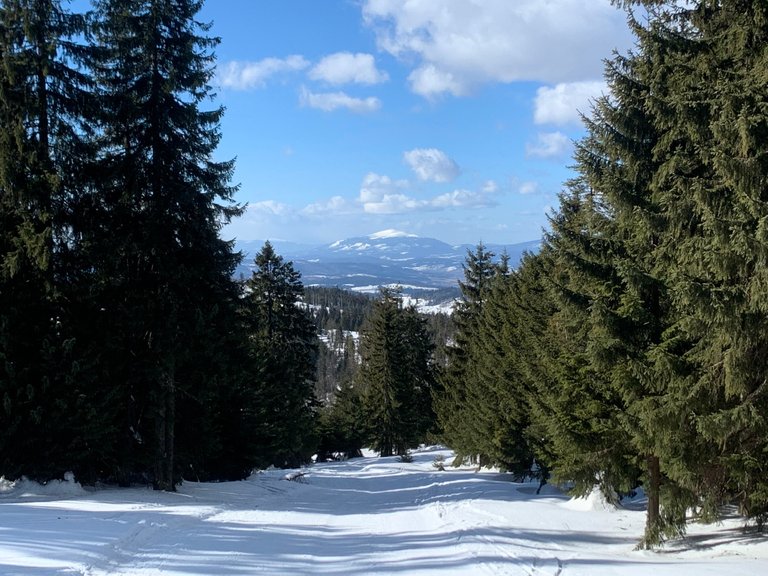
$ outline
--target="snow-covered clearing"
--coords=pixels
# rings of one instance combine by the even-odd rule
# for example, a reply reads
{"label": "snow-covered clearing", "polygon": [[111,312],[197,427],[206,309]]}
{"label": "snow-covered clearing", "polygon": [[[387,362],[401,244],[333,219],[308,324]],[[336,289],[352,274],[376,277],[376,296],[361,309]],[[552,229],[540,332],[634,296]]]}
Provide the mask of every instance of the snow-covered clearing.
{"label": "snow-covered clearing", "polygon": [[768,537],[742,531],[741,522],[735,519],[710,527],[692,526],[687,538],[655,553],[633,551],[643,527],[644,514],[641,510],[609,509],[596,499],[573,501],[550,487],[537,496],[535,484],[515,484],[504,474],[463,469],[439,471],[433,467],[434,456],[448,452],[424,450],[415,454],[413,463],[401,463],[395,458],[365,458],[313,466],[297,481],[288,481],[285,471],[256,474],[247,481],[215,484],[184,483],[177,493],[160,493],[145,489],[102,489],[85,491],[72,481],[43,486],[25,482],[0,484],[0,575],[74,575],[297,575],[386,574],[409,575],[448,574],[545,576],[604,575],[752,575],[768,573]]}

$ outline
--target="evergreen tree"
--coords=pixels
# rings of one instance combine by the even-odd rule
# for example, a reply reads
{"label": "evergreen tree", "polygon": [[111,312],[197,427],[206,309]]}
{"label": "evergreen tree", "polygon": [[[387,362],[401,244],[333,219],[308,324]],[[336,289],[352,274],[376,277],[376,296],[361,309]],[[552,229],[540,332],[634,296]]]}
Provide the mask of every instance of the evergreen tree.
{"label": "evergreen tree", "polygon": [[520,348],[522,344],[519,332],[522,324],[531,319],[516,317],[515,296],[526,299],[530,294],[518,294],[524,287],[518,280],[518,273],[509,271],[503,259],[498,272],[494,278],[482,312],[475,337],[477,356],[471,399],[474,417],[478,423],[478,452],[484,454],[488,462],[515,473],[521,478],[530,474],[533,463],[533,452],[526,434],[530,424],[530,391],[521,371]]}
{"label": "evergreen tree", "polygon": [[652,107],[658,126],[668,134],[655,153],[663,162],[654,184],[659,191],[667,191],[665,207],[670,227],[669,242],[662,246],[670,265],[670,281],[678,314],[677,339],[687,343],[674,366],[689,378],[674,394],[688,405],[687,418],[697,434],[677,460],[694,461],[694,466],[677,467],[673,472],[682,484],[699,496],[710,516],[720,502],[737,496],[745,512],[762,522],[768,510],[768,492],[765,481],[766,422],[765,363],[766,330],[765,317],[765,196],[761,182],[765,178],[764,137],[768,123],[765,115],[766,93],[759,79],[767,66],[761,56],[766,40],[766,8],[762,2],[734,1],[692,3],[683,7],[673,5],[658,13],[656,24],[646,35],[665,40],[652,45],[665,62],[664,75],[654,76]]}
{"label": "evergreen tree", "polygon": [[107,366],[121,399],[114,417],[121,432],[122,469],[150,472],[156,488],[172,490],[185,463],[176,461],[176,423],[189,407],[176,401],[181,398],[203,406],[224,362],[201,365],[201,359],[227,354],[219,348],[228,325],[236,325],[234,318],[238,289],[230,278],[240,257],[218,234],[223,224],[241,210],[231,200],[235,189],[229,183],[234,163],[211,160],[221,135],[218,128],[223,109],[201,110],[202,103],[211,97],[215,39],[205,35],[209,27],[195,19],[203,3],[199,0],[95,0],[95,53],[90,65],[99,88],[98,151],[91,173],[97,186],[92,203],[98,225],[91,229],[92,258],[98,280],[97,308],[104,312],[96,333],[105,338]]}
{"label": "evergreen tree", "polygon": [[3,456],[1,473],[12,475],[25,474],[43,479],[62,474],[78,460],[70,456],[76,419],[88,414],[78,413],[83,387],[73,337],[73,316],[66,303],[70,275],[66,254],[75,248],[70,208],[77,185],[78,163],[87,81],[76,67],[81,50],[72,39],[83,32],[83,19],[65,11],[57,0],[10,0],[0,5],[0,57],[2,61],[0,80],[0,250],[0,391],[6,427],[0,452]]}
{"label": "evergreen tree", "polygon": [[476,412],[479,406],[476,402],[484,402],[480,386],[476,384],[478,356],[477,348],[479,328],[486,300],[490,292],[493,278],[499,271],[498,265],[493,261],[494,255],[480,242],[474,252],[468,252],[464,269],[465,281],[459,283],[461,298],[454,309],[455,342],[446,349],[447,365],[442,373],[440,391],[434,402],[443,440],[457,452],[457,464],[467,457],[487,457],[481,451],[483,432],[477,428],[485,425]]}
{"label": "evergreen tree", "polygon": [[425,438],[434,421],[431,405],[434,383],[432,359],[433,344],[423,319],[419,318],[412,307],[404,308],[398,293],[382,287],[380,299],[376,302],[361,340],[361,362],[357,385],[362,390],[365,416],[373,449],[379,451],[381,456],[402,455]]}
{"label": "evergreen tree", "polygon": [[361,456],[366,439],[370,436],[363,408],[363,401],[358,388],[354,386],[352,382],[345,382],[336,393],[331,404],[323,407],[319,416],[318,445],[318,461],[334,458],[337,453],[348,459]]}
{"label": "evergreen tree", "polygon": [[[683,411],[688,408],[674,392],[682,382],[682,375],[668,367],[676,319],[665,282],[667,270],[659,248],[667,239],[666,222],[662,216],[663,198],[654,192],[652,180],[659,167],[654,151],[662,137],[647,103],[654,97],[649,84],[664,64],[649,46],[660,41],[655,35],[647,35],[635,24],[640,52],[626,57],[617,55],[607,63],[606,76],[612,94],[596,100],[591,118],[585,119],[588,135],[577,144],[576,159],[579,176],[569,184],[571,195],[563,200],[564,211],[554,222],[550,239],[567,268],[563,294],[576,303],[581,309],[571,307],[588,327],[586,353],[590,368],[605,376],[581,404],[594,419],[601,413],[610,417],[602,420],[606,426],[599,440],[620,449],[608,451],[603,471],[595,470],[596,478],[623,483],[620,464],[634,453],[648,463],[644,481],[649,498],[645,545],[657,545],[662,534],[676,534],[684,528],[686,507],[692,502],[671,479],[672,452],[690,438],[692,430],[685,424],[668,418],[670,410]],[[569,393],[578,388],[572,386],[562,390]]]}
{"label": "evergreen tree", "polygon": [[252,334],[251,338],[257,369],[253,384],[260,422],[255,423],[261,435],[262,448],[266,451],[270,464],[287,467],[297,466],[307,462],[315,450],[314,424],[315,414],[314,382],[316,375],[316,329],[308,311],[299,305],[304,293],[299,271],[275,252],[268,241],[255,258],[253,275],[246,283],[247,294],[246,311]]}

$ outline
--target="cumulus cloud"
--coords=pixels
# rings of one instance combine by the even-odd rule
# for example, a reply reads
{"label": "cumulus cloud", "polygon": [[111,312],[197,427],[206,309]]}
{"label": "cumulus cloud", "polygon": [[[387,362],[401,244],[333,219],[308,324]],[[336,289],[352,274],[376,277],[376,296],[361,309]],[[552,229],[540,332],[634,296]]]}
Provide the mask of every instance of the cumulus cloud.
{"label": "cumulus cloud", "polygon": [[552,132],[550,133],[539,133],[537,137],[537,142],[526,144],[526,153],[529,157],[548,158],[559,158],[565,155],[570,151],[571,145],[571,140],[564,134],[560,132]]}
{"label": "cumulus cloud", "polygon": [[499,191],[499,187],[498,183],[493,180],[489,180],[484,183],[482,187],[482,191],[486,194],[494,194]]}
{"label": "cumulus cloud", "polygon": [[489,182],[485,183],[480,191],[474,191],[459,189],[427,199],[418,199],[408,195],[409,182],[403,180],[395,181],[386,176],[373,173],[369,173],[365,177],[361,186],[359,200],[364,212],[372,214],[399,214],[418,211],[427,211],[442,210],[454,208],[474,208],[495,205],[493,194],[497,191],[497,187]]}
{"label": "cumulus cloud", "polygon": [[526,181],[521,183],[520,183],[518,188],[518,192],[523,195],[528,195],[533,194],[537,192],[539,188],[538,183],[530,181]]}
{"label": "cumulus cloud", "polygon": [[424,181],[443,182],[448,182],[453,180],[459,175],[460,171],[456,162],[449,157],[443,152],[434,148],[429,148],[425,149],[416,149],[405,152],[403,156],[405,161],[420,180]]}
{"label": "cumulus cloud", "polygon": [[342,197],[337,195],[324,202],[311,203],[301,210],[301,214],[309,216],[317,216],[329,214],[339,214],[349,211],[349,203]]}
{"label": "cumulus cloud", "polygon": [[534,121],[538,124],[547,124],[560,125],[577,124],[581,122],[580,113],[589,113],[591,101],[608,91],[607,85],[604,81],[561,83],[553,87],[542,87],[538,89],[535,101]]}
{"label": "cumulus cloud", "polygon": [[248,211],[252,215],[262,215],[264,214],[276,216],[283,216],[288,215],[291,211],[291,207],[285,204],[272,200],[268,200],[248,204]]}
{"label": "cumulus cloud", "polygon": [[246,90],[263,87],[269,78],[280,74],[301,71],[311,64],[301,55],[292,55],[285,58],[268,58],[253,62],[232,61],[221,64],[218,69],[218,78],[222,87],[237,90]]}
{"label": "cumulus cloud", "polygon": [[460,96],[485,83],[524,81],[536,81],[550,84],[579,81],[603,77],[603,61],[615,48],[622,49],[632,46],[632,38],[625,21],[625,14],[612,5],[610,0],[483,0],[454,0],[450,2],[383,0],[363,0],[363,19],[376,32],[379,48],[414,65],[409,79],[412,91],[428,98],[447,93]]}
{"label": "cumulus cloud", "polygon": [[394,181],[387,176],[374,173],[370,173],[365,176],[360,189],[359,200],[365,212],[375,214],[393,214],[411,211],[421,207],[421,203],[403,193],[403,189],[407,187],[407,181]]}
{"label": "cumulus cloud", "polygon": [[379,99],[374,97],[360,98],[356,98],[349,95],[344,92],[320,93],[315,93],[303,88],[301,94],[301,101],[302,105],[312,108],[319,109],[328,112],[340,109],[346,109],[356,113],[363,113],[374,112],[381,108],[381,103]]}
{"label": "cumulus cloud", "polygon": [[309,71],[309,77],[314,80],[318,80],[337,85],[354,83],[368,85],[378,84],[388,80],[388,75],[384,72],[377,69],[374,58],[371,54],[359,53],[340,52],[325,57]]}
{"label": "cumulus cloud", "polygon": [[469,90],[467,85],[460,78],[454,77],[453,73],[438,68],[434,65],[428,64],[418,68],[409,74],[408,78],[412,91],[420,95],[430,99],[438,96],[443,93],[449,93],[455,96],[461,96],[466,95]]}
{"label": "cumulus cloud", "polygon": [[484,193],[460,189],[449,193],[443,194],[431,200],[430,205],[435,208],[460,208],[483,207],[488,206],[492,204],[490,197]]}

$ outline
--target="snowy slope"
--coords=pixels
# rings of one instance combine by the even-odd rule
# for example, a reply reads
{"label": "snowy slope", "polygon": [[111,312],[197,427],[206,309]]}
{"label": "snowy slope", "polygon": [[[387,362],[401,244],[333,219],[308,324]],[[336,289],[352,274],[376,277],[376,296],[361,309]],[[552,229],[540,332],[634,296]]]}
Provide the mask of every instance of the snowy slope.
{"label": "snowy slope", "polygon": [[733,519],[715,527],[691,527],[689,538],[655,553],[632,551],[643,527],[644,513],[637,510],[612,510],[594,501],[573,502],[552,488],[537,497],[534,484],[516,484],[503,474],[449,469],[438,471],[432,466],[436,451],[421,451],[410,465],[391,459],[366,458],[308,468],[303,483],[285,480],[285,472],[265,472],[242,482],[214,484],[185,483],[175,495],[143,489],[85,491],[72,481],[40,487],[30,483],[0,484],[0,575],[73,575],[90,576],[219,575],[397,574],[402,575],[484,574],[588,576],[613,575],[736,576],[768,573],[768,538],[743,533]]}

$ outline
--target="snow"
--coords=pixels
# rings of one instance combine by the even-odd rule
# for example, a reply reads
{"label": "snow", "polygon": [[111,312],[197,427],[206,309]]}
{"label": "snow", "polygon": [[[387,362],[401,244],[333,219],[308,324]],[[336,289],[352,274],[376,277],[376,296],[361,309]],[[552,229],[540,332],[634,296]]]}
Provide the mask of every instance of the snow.
{"label": "snow", "polygon": [[387,229],[372,234],[368,237],[372,240],[390,238],[409,237],[414,238],[418,235],[408,233],[394,229]]}
{"label": "snow", "polygon": [[539,576],[671,575],[678,576],[751,575],[768,573],[768,537],[741,531],[741,521],[732,517],[715,526],[691,526],[688,537],[657,552],[633,551],[643,529],[644,511],[612,507],[592,496],[577,503],[550,486],[537,495],[535,483],[515,484],[507,474],[446,466],[441,472],[433,465],[438,457],[450,462],[451,454],[446,450],[426,449],[415,453],[412,464],[393,458],[365,458],[316,465],[302,470],[272,470],[252,475],[247,481],[209,484],[185,482],[176,493],[155,492],[146,488],[118,489],[84,489],[71,480],[41,486],[25,481],[14,483],[0,480],[0,574],[11,576],[53,575],[116,576],[286,575],[395,574],[399,575],[496,574]]}

